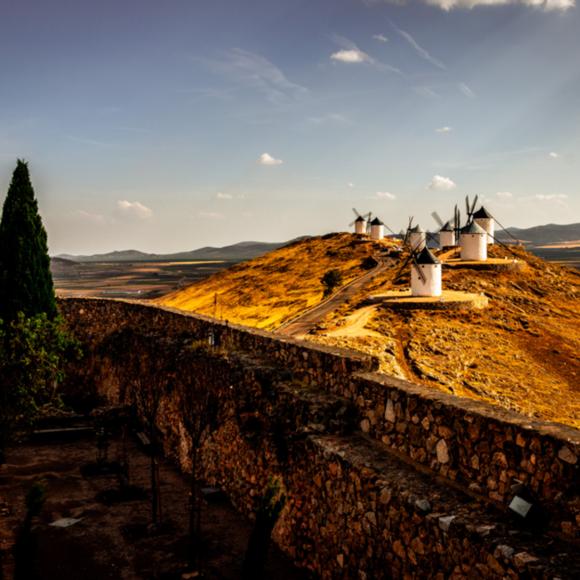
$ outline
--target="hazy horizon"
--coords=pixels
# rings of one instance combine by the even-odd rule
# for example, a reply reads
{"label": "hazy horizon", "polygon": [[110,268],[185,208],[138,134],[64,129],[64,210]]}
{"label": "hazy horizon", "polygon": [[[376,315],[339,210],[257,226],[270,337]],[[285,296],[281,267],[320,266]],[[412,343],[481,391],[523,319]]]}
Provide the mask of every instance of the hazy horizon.
{"label": "hazy horizon", "polygon": [[5,81],[0,89],[0,199],[2,203],[18,156],[27,159],[49,239],[50,254],[93,254],[128,248],[161,254],[209,245],[222,246],[250,239],[274,241],[349,229],[353,206],[363,212],[372,211],[396,232],[405,227],[410,214],[425,228],[435,228],[431,211],[450,218],[455,202],[463,209],[465,196],[477,194],[504,225],[524,228],[545,223],[572,223],[579,217],[580,73],[580,16],[573,0],[501,0],[489,6],[486,0],[424,0],[395,3],[378,0],[322,0],[315,2],[217,0],[203,5],[180,0],[164,5],[149,0],[90,3],[32,1],[5,5],[0,23],[0,72]]}

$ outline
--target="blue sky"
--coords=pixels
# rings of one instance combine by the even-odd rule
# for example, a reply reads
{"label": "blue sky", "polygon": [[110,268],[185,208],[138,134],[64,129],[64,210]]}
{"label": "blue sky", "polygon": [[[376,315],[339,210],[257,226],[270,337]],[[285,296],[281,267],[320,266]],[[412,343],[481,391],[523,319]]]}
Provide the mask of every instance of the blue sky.
{"label": "blue sky", "polygon": [[430,214],[434,209],[445,217],[465,195],[479,194],[502,223],[519,226],[580,221],[580,15],[572,0],[411,0],[394,3],[377,0],[215,0],[211,2],[135,0],[89,2],[85,0],[4,0],[0,28],[0,192],[3,199],[17,156],[28,160],[48,233],[51,252],[83,253],[131,248],[165,252],[251,239],[273,241],[346,229],[352,217],[351,207],[377,213],[397,232],[412,214],[425,227],[435,226]]}

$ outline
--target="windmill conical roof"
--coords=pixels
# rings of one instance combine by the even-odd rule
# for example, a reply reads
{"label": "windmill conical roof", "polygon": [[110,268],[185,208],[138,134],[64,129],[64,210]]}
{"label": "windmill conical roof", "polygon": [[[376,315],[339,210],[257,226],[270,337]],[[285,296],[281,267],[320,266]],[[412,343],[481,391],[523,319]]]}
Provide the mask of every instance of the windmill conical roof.
{"label": "windmill conical roof", "polygon": [[382,221],[377,217],[376,217],[371,221],[371,225],[377,226],[380,225],[384,225]]}
{"label": "windmill conical roof", "polygon": [[440,262],[426,246],[419,254],[416,259],[416,263],[421,264],[439,264]]}
{"label": "windmill conical roof", "polygon": [[419,226],[421,225],[416,225],[408,231],[411,233],[424,233],[424,230]]}
{"label": "windmill conical roof", "polygon": [[450,232],[454,231],[454,228],[451,226],[450,221],[448,221],[441,227],[440,231],[446,232]]}
{"label": "windmill conical roof", "polygon": [[462,227],[461,233],[466,234],[477,234],[486,235],[486,231],[478,224],[472,220],[471,224],[468,225],[463,228]]}
{"label": "windmill conical roof", "polygon": [[359,215],[355,220],[355,223],[365,222],[366,220],[365,218]]}
{"label": "windmill conical roof", "polygon": [[478,219],[493,219],[492,217],[486,209],[482,206],[479,210],[474,213],[472,217]]}

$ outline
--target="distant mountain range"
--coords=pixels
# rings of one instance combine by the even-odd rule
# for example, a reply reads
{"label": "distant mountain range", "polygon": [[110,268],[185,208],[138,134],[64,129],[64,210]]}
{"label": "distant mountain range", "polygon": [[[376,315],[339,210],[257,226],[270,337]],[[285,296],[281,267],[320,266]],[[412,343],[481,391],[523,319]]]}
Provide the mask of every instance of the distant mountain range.
{"label": "distant mountain range", "polygon": [[[538,246],[563,242],[575,241],[580,240],[580,223],[562,225],[550,224],[523,229],[512,227],[506,229],[509,234],[526,245]],[[498,232],[497,237],[503,241],[508,241],[512,238],[504,232]]]}
{"label": "distant mountain range", "polygon": [[62,254],[55,258],[74,262],[132,262],[210,260],[241,261],[251,259],[283,246],[291,242],[272,243],[247,241],[223,247],[214,247],[208,246],[194,250],[168,254],[160,254],[146,253],[136,250],[113,251],[108,253],[91,255],[76,255]]}
{"label": "distant mountain range", "polygon": [[[222,247],[204,247],[194,250],[168,254],[159,254],[147,253],[135,250],[116,251],[102,254],[88,255],[76,255],[62,254],[55,257],[73,262],[127,262],[172,261],[209,260],[240,261],[251,259],[301,239],[297,238],[287,242],[274,243],[247,241]],[[507,232],[497,232],[498,240],[509,241],[514,238],[530,246],[538,246],[562,242],[580,240],[580,223],[566,225],[550,224],[523,229],[513,227],[507,228]]]}

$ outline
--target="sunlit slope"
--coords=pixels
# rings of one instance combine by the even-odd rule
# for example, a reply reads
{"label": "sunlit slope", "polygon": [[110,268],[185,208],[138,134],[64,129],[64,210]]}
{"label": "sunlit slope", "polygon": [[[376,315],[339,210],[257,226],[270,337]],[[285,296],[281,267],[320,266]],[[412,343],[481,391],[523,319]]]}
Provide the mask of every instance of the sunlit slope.
{"label": "sunlit slope", "polygon": [[319,279],[329,270],[336,269],[342,273],[344,284],[365,273],[363,261],[391,244],[387,239],[379,243],[360,239],[348,234],[330,234],[322,237],[314,237],[296,242],[255,259],[237,265],[188,287],[159,298],[157,302],[164,305],[226,319],[231,322],[254,327],[272,329],[288,319],[319,303],[323,297],[323,287]]}
{"label": "sunlit slope", "polygon": [[[418,310],[401,312],[378,306],[371,315],[365,310],[366,322],[364,328],[356,333],[335,332],[356,319],[356,300],[327,319],[317,335],[310,338],[324,343],[345,346],[380,356],[383,371],[448,392],[494,403],[532,416],[580,427],[580,275],[575,271],[545,262],[522,250],[516,251],[527,264],[525,270],[504,272],[444,269],[444,288],[483,294],[489,297],[489,306],[486,310],[460,311],[436,311]],[[386,275],[374,288],[375,292],[394,287]],[[493,248],[492,253],[498,256],[509,255],[503,248]]]}

